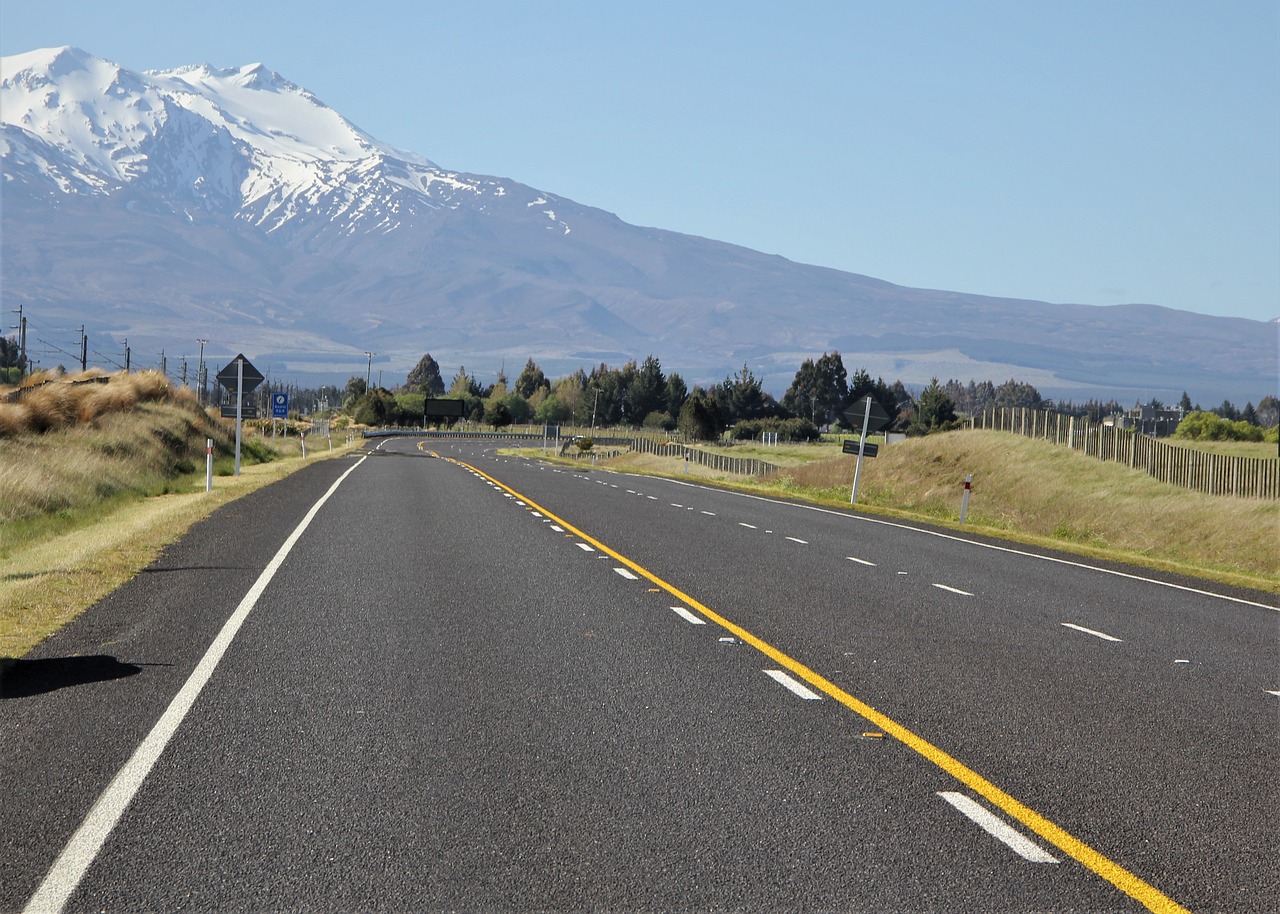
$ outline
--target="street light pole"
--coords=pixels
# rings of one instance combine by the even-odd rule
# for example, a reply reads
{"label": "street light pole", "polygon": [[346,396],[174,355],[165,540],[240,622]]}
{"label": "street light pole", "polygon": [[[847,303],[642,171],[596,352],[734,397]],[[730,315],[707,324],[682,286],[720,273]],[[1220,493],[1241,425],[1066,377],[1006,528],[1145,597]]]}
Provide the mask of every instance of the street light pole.
{"label": "street light pole", "polygon": [[367,359],[366,390],[366,394],[368,391],[371,378],[371,363],[372,357],[377,354],[366,350],[365,352]]}

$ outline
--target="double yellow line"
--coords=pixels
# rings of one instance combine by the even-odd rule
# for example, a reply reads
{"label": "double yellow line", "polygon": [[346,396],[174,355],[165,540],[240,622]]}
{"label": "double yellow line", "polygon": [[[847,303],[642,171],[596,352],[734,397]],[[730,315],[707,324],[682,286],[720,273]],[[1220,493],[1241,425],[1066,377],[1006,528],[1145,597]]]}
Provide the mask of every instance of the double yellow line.
{"label": "double yellow line", "polygon": [[764,654],[815,688],[826,694],[927,759],[1032,831],[1152,911],[1161,914],[1190,914],[1186,909],[1155,888],[1016,799],[944,751],[845,691],[805,665],[716,612],[670,583],[576,527],[499,480],[462,461],[454,461],[524,502],[595,548],[611,557]]}

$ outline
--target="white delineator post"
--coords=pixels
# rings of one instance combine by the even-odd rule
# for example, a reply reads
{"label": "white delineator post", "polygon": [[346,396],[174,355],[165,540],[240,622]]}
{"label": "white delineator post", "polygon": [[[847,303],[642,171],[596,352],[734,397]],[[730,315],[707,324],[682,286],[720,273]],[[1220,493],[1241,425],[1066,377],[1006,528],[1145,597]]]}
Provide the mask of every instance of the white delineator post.
{"label": "white delineator post", "polygon": [[966,521],[967,512],[973,476],[969,473],[966,477],[963,488],[962,504],[960,515],[960,523],[964,524]]}
{"label": "white delineator post", "polygon": [[206,438],[206,492],[210,492],[212,488],[213,464],[213,442],[211,438]]}

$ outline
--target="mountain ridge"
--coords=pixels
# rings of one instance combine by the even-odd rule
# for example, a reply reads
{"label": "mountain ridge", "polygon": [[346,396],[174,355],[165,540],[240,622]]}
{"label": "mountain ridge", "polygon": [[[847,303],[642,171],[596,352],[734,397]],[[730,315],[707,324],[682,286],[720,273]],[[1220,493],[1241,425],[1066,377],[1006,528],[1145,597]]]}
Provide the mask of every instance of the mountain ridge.
{"label": "mountain ridge", "polygon": [[628,225],[615,215],[508,179],[452,171],[378,141],[262,63],[221,70],[206,64],[137,73],[65,47],[2,59],[4,296],[65,321],[90,324],[158,351],[199,335],[301,379],[323,372],[356,374],[372,350],[393,373],[404,373],[428,350],[444,364],[484,365],[533,357],[551,373],[654,355],[692,381],[714,381],[747,364],[780,393],[802,360],[834,349],[873,374],[921,386],[929,377],[1029,381],[1048,396],[1170,398],[1187,389],[1201,400],[1255,400],[1276,390],[1276,324],[1140,305],[1054,304],[908,287],[679,233]]}

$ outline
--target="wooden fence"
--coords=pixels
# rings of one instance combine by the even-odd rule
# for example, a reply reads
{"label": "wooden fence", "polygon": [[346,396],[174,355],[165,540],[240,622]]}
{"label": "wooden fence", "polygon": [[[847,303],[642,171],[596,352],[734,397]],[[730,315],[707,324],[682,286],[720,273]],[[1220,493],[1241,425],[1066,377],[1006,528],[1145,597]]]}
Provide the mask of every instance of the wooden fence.
{"label": "wooden fence", "polygon": [[1100,460],[1118,463],[1144,471],[1157,480],[1208,494],[1265,499],[1280,499],[1280,459],[1236,456],[1211,453],[1173,444],[1126,429],[1091,422],[1087,419],[1023,407],[990,409],[970,420],[969,428],[1006,431],[1068,447]]}
{"label": "wooden fence", "polygon": [[677,442],[666,442],[650,438],[633,438],[628,441],[632,450],[645,453],[682,458],[688,463],[695,463],[717,471],[741,475],[760,476],[776,472],[779,468],[774,464],[753,458],[742,458],[691,448]]}
{"label": "wooden fence", "polygon": [[[759,476],[778,471],[779,467],[771,463],[753,458],[741,458],[688,447],[679,442],[668,440],[662,436],[621,436],[596,434],[592,439],[595,446],[610,446],[627,448],[637,452],[682,458],[685,462],[702,465],[716,471],[740,475]],[[548,440],[540,433],[516,431],[444,431],[417,429],[378,429],[363,432],[365,438],[404,436],[417,436],[439,438],[476,438],[540,442]],[[561,454],[572,454],[574,450],[572,436],[562,434],[559,440]]]}

